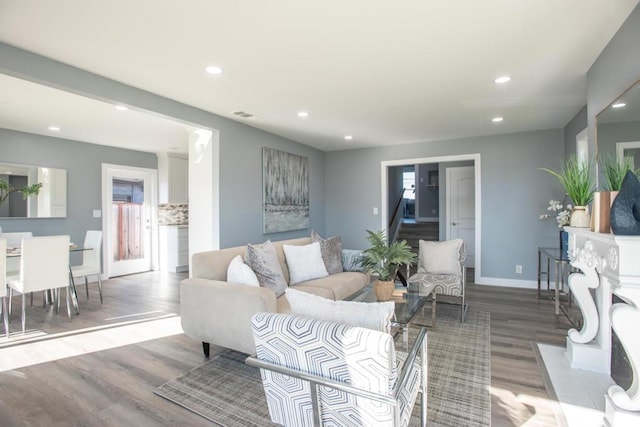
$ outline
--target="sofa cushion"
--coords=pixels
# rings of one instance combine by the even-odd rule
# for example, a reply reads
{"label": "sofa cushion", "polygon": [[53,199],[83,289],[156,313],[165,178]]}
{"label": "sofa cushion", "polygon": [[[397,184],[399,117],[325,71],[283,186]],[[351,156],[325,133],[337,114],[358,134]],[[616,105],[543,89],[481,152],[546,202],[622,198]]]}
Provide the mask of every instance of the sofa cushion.
{"label": "sofa cushion", "polygon": [[230,283],[240,284],[252,286],[261,286],[256,275],[250,267],[244,263],[243,259],[240,255],[236,255],[231,262],[227,270],[227,282]]}
{"label": "sofa cushion", "polygon": [[329,274],[335,274],[343,271],[342,254],[342,245],[340,236],[335,236],[325,239],[323,239],[314,229],[311,233],[311,241],[320,243],[322,258]]}
{"label": "sofa cushion", "polygon": [[310,280],[329,276],[323,260],[319,242],[309,244],[300,246],[283,245],[283,248],[288,266],[291,285]]}
{"label": "sofa cushion", "polygon": [[261,245],[256,245],[248,244],[247,251],[248,264],[256,275],[261,286],[272,289],[278,297],[284,293],[287,287],[275,249],[270,241],[268,241]]}
{"label": "sofa cushion", "polygon": [[394,301],[370,303],[351,301],[335,301],[308,293],[289,288],[286,292],[286,296],[290,306],[290,313],[306,317],[335,322],[351,326],[362,327],[389,333],[395,305]]}
{"label": "sofa cushion", "polygon": [[366,274],[358,272],[344,272],[330,275],[324,278],[311,280],[294,285],[294,289],[300,289],[308,287],[317,288],[324,288],[331,292],[333,300],[340,300],[345,299],[369,284],[369,278]]}

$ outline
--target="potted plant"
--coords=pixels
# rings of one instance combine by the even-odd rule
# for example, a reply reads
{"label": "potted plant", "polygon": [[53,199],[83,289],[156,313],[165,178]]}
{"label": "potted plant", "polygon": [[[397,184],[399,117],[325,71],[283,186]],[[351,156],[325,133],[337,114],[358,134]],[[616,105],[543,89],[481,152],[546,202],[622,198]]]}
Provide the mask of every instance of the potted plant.
{"label": "potted plant", "polygon": [[407,244],[406,240],[398,241],[388,244],[384,231],[375,232],[367,230],[368,235],[367,239],[371,246],[363,252],[360,263],[364,270],[373,275],[377,276],[377,280],[374,284],[374,289],[378,300],[383,301],[390,300],[395,288],[394,280],[398,270],[401,265],[406,265],[410,266],[414,264],[416,260],[416,254],[412,252],[411,247]]}
{"label": "potted plant", "polygon": [[43,184],[41,183],[34,184],[30,186],[26,186],[22,188],[17,189],[10,185],[8,181],[4,179],[0,179],[0,206],[8,199],[10,195],[17,192],[21,192],[24,199],[31,195],[38,195],[41,188]]}
{"label": "potted plant", "polygon": [[567,160],[562,170],[558,172],[545,168],[541,169],[556,177],[563,187],[566,194],[572,201],[574,206],[571,214],[570,225],[574,227],[590,227],[590,215],[588,209],[588,204],[592,201],[594,192],[594,180],[592,172],[592,165],[590,161],[581,162],[574,156],[570,156]]}

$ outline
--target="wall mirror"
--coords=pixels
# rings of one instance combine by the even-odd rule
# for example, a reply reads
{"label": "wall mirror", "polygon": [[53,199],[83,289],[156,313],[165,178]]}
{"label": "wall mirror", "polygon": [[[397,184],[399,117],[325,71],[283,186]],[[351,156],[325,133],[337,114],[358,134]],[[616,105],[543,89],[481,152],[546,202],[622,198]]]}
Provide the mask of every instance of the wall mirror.
{"label": "wall mirror", "polygon": [[621,160],[625,157],[631,158],[635,169],[640,168],[640,80],[638,82],[611,102],[608,107],[598,114],[596,118],[596,140],[598,156],[601,171],[603,157]]}
{"label": "wall mirror", "polygon": [[67,171],[62,169],[25,165],[21,165],[0,163],[0,179],[5,180],[14,188],[21,188],[38,183],[42,184],[39,194],[24,199],[21,193],[13,193],[4,203],[0,204],[0,219],[13,218],[58,218],[67,216]]}

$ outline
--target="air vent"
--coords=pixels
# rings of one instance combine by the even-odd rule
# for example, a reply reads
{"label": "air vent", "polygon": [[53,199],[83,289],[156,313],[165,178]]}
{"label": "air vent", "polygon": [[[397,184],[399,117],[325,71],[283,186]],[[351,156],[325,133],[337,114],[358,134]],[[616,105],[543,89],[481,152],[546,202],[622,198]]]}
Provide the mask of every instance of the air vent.
{"label": "air vent", "polygon": [[233,114],[241,117],[247,119],[255,117],[251,114],[247,113],[243,111],[234,111]]}

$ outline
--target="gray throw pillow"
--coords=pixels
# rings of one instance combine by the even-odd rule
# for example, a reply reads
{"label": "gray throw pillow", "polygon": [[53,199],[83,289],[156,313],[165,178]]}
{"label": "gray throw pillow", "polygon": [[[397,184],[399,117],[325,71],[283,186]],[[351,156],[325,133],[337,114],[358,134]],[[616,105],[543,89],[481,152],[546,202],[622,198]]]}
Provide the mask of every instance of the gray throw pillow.
{"label": "gray throw pillow", "polygon": [[315,230],[312,230],[311,235],[311,241],[320,243],[322,258],[328,273],[333,274],[343,272],[342,253],[342,245],[340,236],[334,236],[324,240]]}
{"label": "gray throw pillow", "polygon": [[260,286],[272,289],[275,293],[276,297],[280,297],[286,291],[287,285],[274,247],[270,241],[268,241],[261,245],[256,245],[248,244],[247,251],[248,264],[256,275]]}

